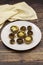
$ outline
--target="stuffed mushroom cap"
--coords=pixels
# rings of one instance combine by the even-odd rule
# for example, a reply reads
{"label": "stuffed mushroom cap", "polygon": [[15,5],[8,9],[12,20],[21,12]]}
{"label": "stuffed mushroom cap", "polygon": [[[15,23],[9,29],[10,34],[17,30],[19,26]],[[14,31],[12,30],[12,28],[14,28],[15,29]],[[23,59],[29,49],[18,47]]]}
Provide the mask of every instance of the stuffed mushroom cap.
{"label": "stuffed mushroom cap", "polygon": [[33,31],[28,31],[27,33],[28,37],[29,35],[33,35]]}
{"label": "stuffed mushroom cap", "polygon": [[10,39],[14,39],[15,35],[16,34],[10,33],[9,36]]}
{"label": "stuffed mushroom cap", "polygon": [[15,44],[15,40],[13,39],[11,39],[10,42],[10,44]]}
{"label": "stuffed mushroom cap", "polygon": [[24,38],[26,35],[26,33],[22,31],[19,31],[17,34],[18,37],[20,38]]}
{"label": "stuffed mushroom cap", "polygon": [[25,43],[27,44],[31,43],[33,39],[32,36],[26,36],[24,39]]}
{"label": "stuffed mushroom cap", "polygon": [[19,38],[17,40],[18,45],[19,44],[23,44],[23,39]]}
{"label": "stuffed mushroom cap", "polygon": [[30,31],[32,30],[32,26],[27,26],[27,30]]}
{"label": "stuffed mushroom cap", "polygon": [[11,26],[10,30],[15,33],[17,33],[19,30],[18,26]]}
{"label": "stuffed mushroom cap", "polygon": [[24,26],[23,26],[19,29],[22,31],[26,31],[26,27]]}

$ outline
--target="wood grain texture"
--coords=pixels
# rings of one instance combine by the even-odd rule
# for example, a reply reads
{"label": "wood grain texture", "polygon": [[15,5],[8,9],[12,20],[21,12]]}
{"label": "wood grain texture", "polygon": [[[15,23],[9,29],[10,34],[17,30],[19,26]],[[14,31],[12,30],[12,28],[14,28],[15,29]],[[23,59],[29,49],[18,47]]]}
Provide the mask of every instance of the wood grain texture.
{"label": "wood grain texture", "polygon": [[43,62],[42,61],[38,62],[40,61],[28,62],[26,63],[21,61],[19,62],[14,62],[16,63],[12,62],[8,63],[10,62],[2,62],[4,63],[0,62],[0,65],[43,65]]}
{"label": "wood grain texture", "polygon": [[[41,30],[42,34],[42,38],[39,45],[32,49],[27,51],[21,52],[15,51],[8,48],[3,44],[1,40],[1,35],[0,38],[0,65],[3,65],[4,62],[4,65],[6,65],[10,64],[11,65],[11,64],[15,65],[13,64],[18,65],[39,65],[37,64],[42,65],[43,65],[43,7],[42,0],[30,0],[32,1],[28,0],[23,0],[25,1],[32,7],[34,8],[37,13],[38,17],[38,20],[34,20],[30,22],[32,22],[38,26]],[[10,1],[12,0],[7,1],[9,0],[1,0],[0,3],[1,4],[9,3],[9,4],[13,3],[12,4],[20,1],[24,1],[22,0],[16,0],[18,1],[14,0]],[[1,34],[1,32],[2,28],[0,31],[0,36]],[[7,24],[6,22],[5,25]]]}

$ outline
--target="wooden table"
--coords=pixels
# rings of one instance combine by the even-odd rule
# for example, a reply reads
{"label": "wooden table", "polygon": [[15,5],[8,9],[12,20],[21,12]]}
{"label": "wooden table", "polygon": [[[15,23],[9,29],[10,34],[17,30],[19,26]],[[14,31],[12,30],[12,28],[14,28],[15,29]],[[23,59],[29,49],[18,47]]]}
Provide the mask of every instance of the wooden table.
{"label": "wooden table", "polygon": [[[20,52],[14,51],[10,49],[9,49],[3,44],[1,40],[0,39],[0,65],[43,65],[43,5],[42,0],[25,0],[28,4],[34,8],[37,13],[38,16],[38,20],[31,21],[38,26],[41,30],[42,34],[42,38],[39,45],[34,48],[31,50],[26,51],[24,52]],[[24,1],[22,0],[16,0],[18,1],[14,0],[1,0],[0,3],[1,4],[10,3],[8,4],[13,3],[15,3],[20,1]],[[2,28],[0,31],[0,35],[1,33]],[[1,39],[1,36],[0,38]]]}

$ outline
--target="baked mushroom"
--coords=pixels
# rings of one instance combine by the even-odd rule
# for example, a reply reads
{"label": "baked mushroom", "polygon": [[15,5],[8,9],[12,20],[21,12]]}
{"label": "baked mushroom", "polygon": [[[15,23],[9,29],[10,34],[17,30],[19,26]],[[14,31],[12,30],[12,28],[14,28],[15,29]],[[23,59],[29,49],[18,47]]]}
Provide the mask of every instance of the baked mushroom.
{"label": "baked mushroom", "polygon": [[23,39],[19,38],[18,37],[17,42],[18,44],[22,44],[23,43]]}
{"label": "baked mushroom", "polygon": [[10,39],[14,39],[15,35],[16,34],[10,33],[9,36]]}
{"label": "baked mushroom", "polygon": [[26,27],[24,26],[23,26],[19,29],[22,31],[26,31]]}
{"label": "baked mushroom", "polygon": [[28,35],[33,35],[33,32],[32,31],[28,31],[27,34]]}
{"label": "baked mushroom", "polygon": [[27,26],[27,30],[29,31],[32,30],[32,26]]}
{"label": "baked mushroom", "polygon": [[13,39],[11,39],[10,42],[10,44],[15,44],[15,40]]}
{"label": "baked mushroom", "polygon": [[18,37],[20,38],[24,38],[26,36],[25,32],[21,31],[20,30],[17,34]]}
{"label": "baked mushroom", "polygon": [[24,42],[27,44],[31,43],[33,39],[32,36],[27,36],[24,38]]}
{"label": "baked mushroom", "polygon": [[15,33],[17,33],[19,29],[18,26],[11,26],[10,30]]}

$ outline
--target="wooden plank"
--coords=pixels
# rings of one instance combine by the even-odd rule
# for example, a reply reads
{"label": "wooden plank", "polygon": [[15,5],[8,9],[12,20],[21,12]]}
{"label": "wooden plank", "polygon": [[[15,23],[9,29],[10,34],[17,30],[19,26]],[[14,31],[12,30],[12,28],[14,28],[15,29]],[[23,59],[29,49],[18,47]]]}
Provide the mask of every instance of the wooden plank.
{"label": "wooden plank", "polygon": [[34,10],[38,13],[43,13],[43,4],[37,3],[37,6],[36,3],[32,4],[30,4],[31,8],[32,6]]}
{"label": "wooden plank", "polygon": [[43,19],[43,13],[37,13],[37,15],[39,19]]}
{"label": "wooden plank", "polygon": [[0,62],[13,62],[22,61],[26,62],[31,61],[43,61],[43,52],[39,53],[41,52],[37,52],[31,53],[33,52],[27,53],[29,52],[25,53],[6,53],[2,52],[4,53],[0,53]]}
{"label": "wooden plank", "polygon": [[43,52],[39,53],[41,52],[37,52],[35,53],[29,53],[31,54],[28,53],[24,54],[23,59],[26,61],[24,62],[33,61],[43,61]]}
{"label": "wooden plank", "polygon": [[22,59],[20,58],[19,54],[13,53],[1,53],[0,56],[0,63],[1,61],[6,62],[4,61],[8,62],[19,61]]}
{"label": "wooden plank", "polygon": [[16,0],[18,1],[14,0],[0,0],[0,4],[10,3],[11,4],[18,2],[25,1],[28,3],[32,3],[30,4],[37,3],[43,3],[43,0],[30,0],[32,1],[28,0]]}
{"label": "wooden plank", "polygon": [[43,62],[42,61],[38,61],[28,62],[27,63],[22,61],[18,62],[0,62],[0,65],[43,65]]}

